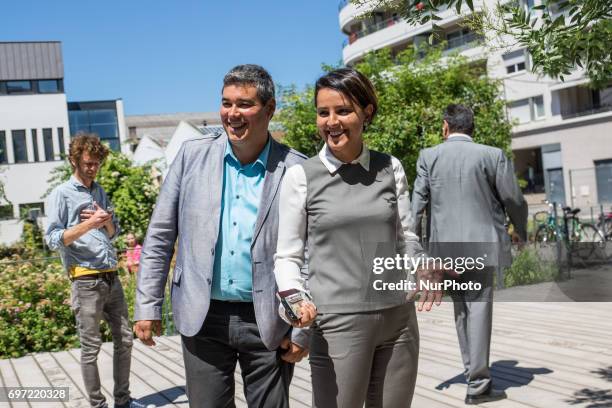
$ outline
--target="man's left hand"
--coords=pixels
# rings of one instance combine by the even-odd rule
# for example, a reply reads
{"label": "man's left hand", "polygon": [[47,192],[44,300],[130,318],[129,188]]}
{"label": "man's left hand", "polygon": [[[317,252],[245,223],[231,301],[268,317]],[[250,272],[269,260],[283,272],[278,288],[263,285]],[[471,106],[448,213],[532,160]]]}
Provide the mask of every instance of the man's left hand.
{"label": "man's left hand", "polygon": [[289,363],[296,363],[300,361],[308,355],[308,350],[295,343],[292,343],[290,339],[286,337],[281,341],[280,348],[287,351],[280,356],[285,361]]}

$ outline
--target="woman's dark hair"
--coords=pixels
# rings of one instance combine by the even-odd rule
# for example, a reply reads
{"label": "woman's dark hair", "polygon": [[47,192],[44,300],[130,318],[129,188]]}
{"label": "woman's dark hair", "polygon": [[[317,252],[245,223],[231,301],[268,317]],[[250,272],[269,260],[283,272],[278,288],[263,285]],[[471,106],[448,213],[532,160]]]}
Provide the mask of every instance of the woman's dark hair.
{"label": "woman's dark hair", "polygon": [[372,120],[376,114],[378,107],[377,97],[374,87],[368,78],[358,71],[352,68],[341,68],[332,71],[319,78],[315,85],[314,101],[316,107],[317,96],[319,91],[324,88],[329,88],[337,91],[347,96],[352,102],[357,104],[361,109],[365,109],[369,105],[373,105],[373,111],[370,120]]}

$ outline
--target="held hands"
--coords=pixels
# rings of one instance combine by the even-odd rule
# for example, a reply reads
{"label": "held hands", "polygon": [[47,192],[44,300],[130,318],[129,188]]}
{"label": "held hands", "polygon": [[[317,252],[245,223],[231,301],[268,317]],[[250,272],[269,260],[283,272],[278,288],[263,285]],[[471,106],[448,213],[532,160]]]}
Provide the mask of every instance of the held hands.
{"label": "held hands", "polygon": [[[420,295],[417,302],[417,310],[422,311],[424,307],[426,311],[430,311],[432,309],[434,302],[438,307],[440,305],[443,293],[442,289],[438,290],[427,289],[435,285],[431,285],[442,283],[444,272],[443,270],[438,270],[418,269],[416,273],[416,289],[408,294],[407,300],[414,301],[419,293]],[[429,281],[429,285],[423,284]]]}
{"label": "held hands", "polygon": [[112,213],[108,212],[103,209],[95,202],[93,203],[95,210],[90,209],[86,209],[82,210],[80,214],[80,218],[81,222],[87,223],[91,229],[96,229],[101,228],[109,223],[112,223]]}
{"label": "held hands", "polygon": [[161,336],[161,320],[142,320],[138,321],[134,324],[133,330],[136,335],[141,341],[144,344],[148,346],[153,346],[157,343],[153,340],[153,335]]}
{"label": "held hands", "polygon": [[287,351],[280,356],[285,361],[289,363],[295,363],[299,362],[308,355],[308,350],[295,343],[292,343],[289,338],[283,338],[280,345],[280,348]]}

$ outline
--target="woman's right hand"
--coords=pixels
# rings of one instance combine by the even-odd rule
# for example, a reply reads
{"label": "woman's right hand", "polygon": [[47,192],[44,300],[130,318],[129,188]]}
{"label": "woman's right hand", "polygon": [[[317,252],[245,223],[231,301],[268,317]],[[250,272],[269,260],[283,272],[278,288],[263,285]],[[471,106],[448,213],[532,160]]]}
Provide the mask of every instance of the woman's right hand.
{"label": "woman's right hand", "polygon": [[292,322],[292,326],[298,328],[302,328],[309,327],[314,321],[317,315],[317,310],[315,305],[311,302],[305,300],[301,303],[300,308],[300,319]]}

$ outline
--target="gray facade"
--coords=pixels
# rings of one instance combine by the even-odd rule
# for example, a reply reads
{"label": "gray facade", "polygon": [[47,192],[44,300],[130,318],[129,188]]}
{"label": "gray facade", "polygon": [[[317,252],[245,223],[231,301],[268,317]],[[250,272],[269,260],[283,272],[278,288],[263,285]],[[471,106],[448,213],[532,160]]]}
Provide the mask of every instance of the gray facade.
{"label": "gray facade", "polygon": [[64,73],[61,46],[61,42],[0,42],[0,81],[20,80],[55,79],[63,79]]}

